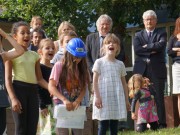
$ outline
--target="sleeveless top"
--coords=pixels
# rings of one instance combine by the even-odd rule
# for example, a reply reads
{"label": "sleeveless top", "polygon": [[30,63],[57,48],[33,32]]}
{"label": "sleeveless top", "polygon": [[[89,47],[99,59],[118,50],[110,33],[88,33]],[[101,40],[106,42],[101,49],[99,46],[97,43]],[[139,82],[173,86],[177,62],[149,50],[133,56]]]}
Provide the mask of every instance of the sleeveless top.
{"label": "sleeveless top", "polygon": [[3,60],[0,54],[0,107],[9,107],[9,103],[6,90],[5,87],[5,72]]}

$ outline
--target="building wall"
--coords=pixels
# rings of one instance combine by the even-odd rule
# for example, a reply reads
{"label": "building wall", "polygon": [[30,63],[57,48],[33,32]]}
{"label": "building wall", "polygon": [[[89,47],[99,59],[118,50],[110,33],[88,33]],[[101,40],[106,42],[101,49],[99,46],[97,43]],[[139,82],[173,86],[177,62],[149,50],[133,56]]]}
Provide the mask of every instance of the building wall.
{"label": "building wall", "polygon": [[[4,22],[0,21],[0,28],[4,30],[5,32],[10,33],[11,33],[12,24],[14,23],[10,22],[12,23],[6,22]],[[4,40],[4,37],[2,41],[4,50],[6,50],[6,51],[12,48],[12,47],[9,42],[5,39]]]}

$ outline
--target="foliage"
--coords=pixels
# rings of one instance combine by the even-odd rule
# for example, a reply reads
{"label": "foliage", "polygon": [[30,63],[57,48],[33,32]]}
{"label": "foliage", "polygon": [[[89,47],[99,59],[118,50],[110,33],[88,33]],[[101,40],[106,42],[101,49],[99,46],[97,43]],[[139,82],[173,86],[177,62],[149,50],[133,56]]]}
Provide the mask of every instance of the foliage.
{"label": "foliage", "polygon": [[179,16],[180,8],[180,0],[170,0],[172,1],[166,0],[52,0],[0,0],[0,3],[4,9],[6,9],[0,18],[5,18],[9,21],[15,21],[24,20],[30,22],[32,15],[39,15],[43,18],[44,22],[44,28],[48,36],[48,37],[57,38],[57,29],[60,23],[65,20],[69,21],[76,27],[78,35],[84,38],[89,32],[87,28],[89,26],[91,27],[100,15],[105,13],[111,16],[113,20],[114,26],[113,32],[116,32],[125,33],[125,28],[128,23],[133,24],[137,24],[142,25],[142,15],[145,10],[152,9],[156,11],[159,10],[167,9],[168,13],[168,17],[172,18],[176,18]]}

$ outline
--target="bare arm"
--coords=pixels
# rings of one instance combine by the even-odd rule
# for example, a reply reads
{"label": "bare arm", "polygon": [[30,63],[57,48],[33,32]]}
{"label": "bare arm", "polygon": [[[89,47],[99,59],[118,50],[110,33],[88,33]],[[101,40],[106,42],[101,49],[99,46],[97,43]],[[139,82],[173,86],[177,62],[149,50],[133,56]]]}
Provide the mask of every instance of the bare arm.
{"label": "bare arm", "polygon": [[44,88],[48,90],[48,84],[46,80],[43,79],[45,78],[43,78],[40,66],[40,58],[36,63],[35,68],[37,80],[39,85]]}
{"label": "bare arm", "polygon": [[125,77],[121,77],[121,79],[124,91],[125,95],[126,104],[127,110],[128,112],[130,109],[130,104],[128,98],[128,88]]}
{"label": "bare arm", "polygon": [[86,89],[84,88],[85,89],[81,90],[81,92],[77,99],[73,102],[73,108],[76,110],[79,106],[85,95]]}
{"label": "bare arm", "polygon": [[49,80],[48,88],[49,92],[54,96],[55,96],[62,101],[65,106],[66,104],[66,109],[69,111],[73,110],[73,104],[67,99],[65,99],[67,98],[63,96],[58,90],[56,85],[56,81],[52,79]]}
{"label": "bare arm", "polygon": [[93,87],[95,102],[95,106],[99,109],[103,107],[102,104],[102,100],[99,92],[98,83],[99,74],[97,72],[93,72]]}
{"label": "bare arm", "polygon": [[[24,52],[24,50],[21,45],[18,44],[15,39],[8,35],[1,29],[0,30],[0,35],[1,35],[11,43],[11,45],[16,49],[10,52],[4,52],[1,54],[3,58],[4,61],[12,59],[17,57],[23,54]],[[0,42],[0,46],[2,46],[1,40]]]}
{"label": "bare arm", "polygon": [[16,112],[21,113],[21,111],[22,107],[20,102],[16,96],[15,92],[13,88],[12,81],[12,62],[10,61],[6,61],[5,64],[5,82],[8,93],[12,104],[12,110]]}

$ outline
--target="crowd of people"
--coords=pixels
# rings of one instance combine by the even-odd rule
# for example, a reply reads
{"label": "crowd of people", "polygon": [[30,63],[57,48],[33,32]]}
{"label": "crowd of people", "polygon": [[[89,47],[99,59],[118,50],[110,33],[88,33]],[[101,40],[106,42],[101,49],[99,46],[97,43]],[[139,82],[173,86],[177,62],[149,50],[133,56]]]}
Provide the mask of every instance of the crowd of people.
{"label": "crowd of people", "polygon": [[[167,34],[165,30],[156,28],[157,20],[157,14],[152,10],[148,10],[144,12],[142,17],[144,25],[144,29],[136,33],[133,40],[134,50],[136,57],[133,68],[133,74],[127,84],[126,79],[125,57],[124,44],[120,36],[110,32],[113,25],[111,17],[106,14],[101,15],[96,22],[97,32],[89,34],[86,38],[85,43],[79,38],[75,28],[70,22],[66,21],[62,22],[58,29],[58,40],[54,41],[48,37],[42,28],[43,24],[43,19],[39,16],[33,16],[30,24],[30,28],[28,23],[22,21],[14,23],[11,32],[11,36],[0,29],[0,95],[0,135],[4,133],[6,126],[6,108],[11,106],[15,127],[15,135],[51,135],[55,134],[60,135],[68,135],[71,133],[74,135],[83,135],[83,128],[79,128],[59,126],[59,123],[67,124],[67,122],[53,116],[58,105],[63,105],[68,112],[74,112],[82,106],[89,108],[90,104],[90,95],[93,100],[92,105],[92,120],[98,120],[98,135],[105,135],[108,129],[112,135],[118,135],[118,129],[119,121],[127,121],[127,112],[131,110],[131,117],[136,123],[136,131],[143,132],[148,129],[147,123],[152,130],[156,130],[167,127],[164,99],[164,94],[165,84],[167,77],[166,61],[165,57],[167,53],[173,60],[172,70],[173,84],[173,94],[178,94],[178,109],[180,117],[180,87],[178,81],[180,76],[179,72],[180,54],[180,17],[176,20],[174,32],[167,45]],[[7,39],[14,48],[6,52],[3,49],[2,38]],[[139,101],[138,112],[135,111],[137,101]]]}

